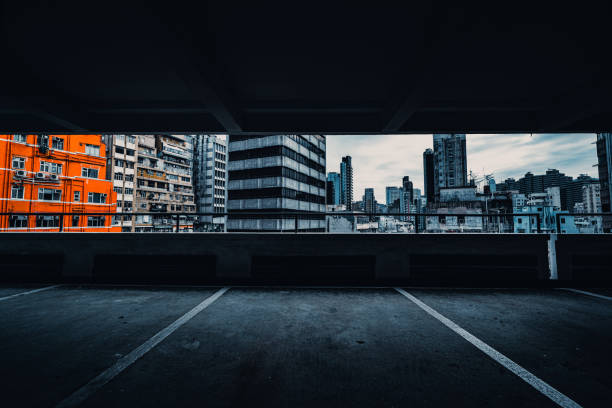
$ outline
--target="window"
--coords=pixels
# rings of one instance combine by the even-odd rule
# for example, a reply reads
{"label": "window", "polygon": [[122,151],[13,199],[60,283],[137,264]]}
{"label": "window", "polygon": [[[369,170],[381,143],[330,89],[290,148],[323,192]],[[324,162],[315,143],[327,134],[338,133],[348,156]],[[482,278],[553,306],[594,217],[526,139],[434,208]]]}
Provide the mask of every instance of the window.
{"label": "window", "polygon": [[131,210],[132,208],[132,201],[125,201],[123,207],[127,210]]}
{"label": "window", "polygon": [[16,157],[14,156],[12,160],[12,168],[15,169],[24,169],[25,167],[25,158],[20,157]]}
{"label": "window", "polygon": [[74,191],[74,201],[76,202],[80,202],[80,191],[76,190],[78,191]]}
{"label": "window", "polygon": [[14,199],[23,199],[24,195],[24,186],[22,185],[13,185],[11,191],[11,198]]}
{"label": "window", "polygon": [[89,155],[100,156],[100,146],[96,145],[94,145],[86,144],[85,149],[85,153]]}
{"label": "window", "polygon": [[114,191],[119,194],[122,194],[123,193],[123,189],[120,187],[114,187]]}
{"label": "window", "polygon": [[123,180],[123,174],[121,173],[115,173],[114,175],[114,179],[119,181]]}
{"label": "window", "polygon": [[129,182],[133,182],[134,178],[134,176],[130,174],[126,174],[125,177],[125,181]]}
{"label": "window", "polygon": [[13,141],[20,143],[26,143],[26,135],[20,134],[16,134],[14,135],[13,136]]}
{"label": "window", "polygon": [[124,193],[128,195],[134,194],[133,193],[133,189],[131,188],[125,188],[125,189]]}
{"label": "window", "polygon": [[60,201],[61,199],[61,190],[55,189],[43,188],[39,188],[38,193],[38,199],[40,200],[51,201]]}
{"label": "window", "polygon": [[130,143],[134,144],[136,141],[136,140],[135,136],[129,136],[128,134],[127,139],[128,143]]}
{"label": "window", "polygon": [[88,227],[101,227],[105,226],[105,217],[103,216],[88,216],[87,219]]}
{"label": "window", "polygon": [[40,164],[40,171],[43,172],[58,174],[62,174],[62,169],[63,165],[61,164],[49,162],[41,161]]}
{"label": "window", "polygon": [[36,219],[36,227],[48,228],[53,227],[58,227],[59,225],[59,216],[37,216]]}
{"label": "window", "polygon": [[124,161],[119,159],[115,159],[115,166],[119,167],[123,167]]}
{"label": "window", "polygon": [[80,216],[73,216],[72,219],[72,227],[77,227],[79,226]]}
{"label": "window", "polygon": [[19,215],[15,216],[11,216],[9,220],[9,227],[12,228],[27,228],[27,216],[22,215]]}
{"label": "window", "polygon": [[565,218],[561,218],[561,223],[564,224],[565,224]]}
{"label": "window", "polygon": [[87,168],[83,167],[85,168],[82,168],[82,177],[91,178],[98,178],[98,169]]}
{"label": "window", "polygon": [[88,202],[91,203],[106,203],[106,199],[107,195],[103,193],[99,193],[89,192],[88,195]]}
{"label": "window", "polygon": [[64,139],[59,137],[52,137],[52,147],[53,149],[64,150]]}

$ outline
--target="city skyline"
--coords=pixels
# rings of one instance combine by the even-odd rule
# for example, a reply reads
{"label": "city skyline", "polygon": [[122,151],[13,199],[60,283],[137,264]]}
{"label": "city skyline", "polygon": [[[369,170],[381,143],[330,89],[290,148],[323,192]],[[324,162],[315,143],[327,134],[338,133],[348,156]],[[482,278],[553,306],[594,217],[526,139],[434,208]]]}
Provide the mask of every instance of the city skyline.
{"label": "city skyline", "polygon": [[[500,135],[486,134],[467,134],[467,169],[478,175],[493,173],[495,180],[501,182],[510,177],[518,179],[530,170],[535,174],[543,173],[550,168],[555,168],[575,178],[584,173],[597,179],[597,167],[591,167],[597,163],[596,142],[596,133],[570,134],[521,134]],[[333,135],[327,137],[327,172],[339,170],[341,158],[347,155],[352,156],[354,172],[354,190],[363,192],[365,188],[374,188],[376,197],[385,197],[386,186],[401,186],[402,177],[408,175],[416,187],[424,191],[423,180],[423,153],[425,149],[433,147],[433,134],[428,134],[416,135]]]}

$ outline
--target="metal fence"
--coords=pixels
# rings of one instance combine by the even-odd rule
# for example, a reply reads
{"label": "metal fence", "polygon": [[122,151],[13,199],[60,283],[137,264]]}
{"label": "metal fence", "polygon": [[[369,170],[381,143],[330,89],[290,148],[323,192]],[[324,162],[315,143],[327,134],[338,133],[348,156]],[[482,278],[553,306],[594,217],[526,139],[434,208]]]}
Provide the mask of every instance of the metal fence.
{"label": "metal fence", "polygon": [[[126,222],[134,222],[138,216],[151,216],[151,226],[164,225],[175,233],[186,231],[187,227],[198,228],[202,225],[201,216],[211,219],[265,219],[276,218],[293,221],[293,227],[274,231],[261,231],[265,232],[314,232],[302,230],[299,226],[299,221],[314,218],[326,221],[324,231],[315,231],[328,233],[341,232],[359,232],[359,225],[374,224],[380,225],[380,221],[395,220],[407,228],[406,233],[417,233],[437,232],[428,227],[428,223],[445,226],[444,232],[515,232],[507,229],[514,224],[514,217],[528,217],[530,226],[529,232],[542,233],[542,216],[538,213],[378,213],[356,212],[320,212],[300,211],[296,212],[280,211],[240,211],[238,212],[183,212],[170,213],[162,212],[105,213],[78,212],[8,212],[0,213],[0,225],[3,231],[29,231],[37,229],[30,226],[31,217],[57,217],[57,225],[38,228],[63,232],[78,229],[96,228],[93,226],[71,226],[73,217],[104,217],[104,228],[123,226]],[[329,220],[340,218],[346,219],[352,226],[352,231],[331,231]],[[556,222],[557,232],[561,232],[561,216],[599,216],[612,215],[612,213],[587,214],[556,214]],[[10,217],[25,217],[25,227],[10,227]],[[480,223],[470,227],[467,220],[480,219]],[[372,231],[372,228],[362,228],[365,232],[380,232],[378,227]],[[161,223],[153,223],[154,218]],[[497,231],[491,230],[499,226]]]}

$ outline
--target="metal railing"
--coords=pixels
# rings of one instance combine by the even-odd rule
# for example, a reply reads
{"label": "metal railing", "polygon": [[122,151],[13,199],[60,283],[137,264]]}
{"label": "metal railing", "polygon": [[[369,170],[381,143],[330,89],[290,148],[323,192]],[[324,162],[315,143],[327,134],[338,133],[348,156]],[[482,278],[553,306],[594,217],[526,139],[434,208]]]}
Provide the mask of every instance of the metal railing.
{"label": "metal railing", "polygon": [[[177,234],[182,226],[186,228],[187,224],[181,224],[181,217],[205,217],[218,218],[229,217],[235,219],[245,217],[259,219],[278,217],[284,219],[293,219],[294,229],[280,231],[299,233],[299,219],[310,219],[314,216],[319,217],[324,220],[329,216],[338,217],[359,217],[368,218],[371,222],[374,217],[399,217],[414,225],[414,233],[422,233],[419,220],[423,217],[436,217],[440,225],[440,218],[457,217],[457,226],[460,226],[459,217],[481,218],[482,222],[486,218],[498,218],[499,224],[503,224],[503,220],[512,217],[527,217],[536,219],[535,229],[538,234],[542,232],[541,214],[537,213],[401,213],[342,212],[284,211],[239,211],[237,212],[130,212],[101,213],[87,212],[6,212],[0,213],[0,217],[5,216],[26,216],[26,224],[29,225],[29,216],[59,216],[59,226],[41,227],[45,229],[53,229],[58,228],[60,233],[64,231],[64,218],[72,216],[101,217],[130,217],[132,222],[136,216],[169,217],[172,221],[172,226]],[[560,222],[559,217],[566,216],[588,216],[592,214],[556,214],[557,229],[560,233]],[[612,215],[612,213],[597,213],[598,216]],[[72,228],[93,228],[90,226],[79,226]],[[19,227],[2,227],[6,229],[19,229]],[[118,228],[121,224],[110,225]],[[530,232],[533,224],[530,220]]]}

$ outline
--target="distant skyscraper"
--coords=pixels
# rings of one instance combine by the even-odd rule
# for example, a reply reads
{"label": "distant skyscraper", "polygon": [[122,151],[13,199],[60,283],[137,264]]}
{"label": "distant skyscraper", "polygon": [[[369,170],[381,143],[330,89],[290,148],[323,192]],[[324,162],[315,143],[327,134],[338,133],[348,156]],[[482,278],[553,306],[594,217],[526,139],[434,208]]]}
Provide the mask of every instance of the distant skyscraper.
{"label": "distant skyscraper", "polygon": [[599,133],[597,136],[597,146],[598,164],[599,180],[601,187],[601,204],[603,212],[611,212],[612,182],[612,133]]}
{"label": "distant skyscraper", "polygon": [[341,181],[340,174],[336,172],[329,172],[327,176],[327,204],[332,205],[337,205],[341,204]]}
{"label": "distant skyscraper", "polygon": [[387,186],[386,189],[386,205],[389,207],[393,206],[394,202],[399,199],[401,195],[401,188],[399,187],[391,186]]}
{"label": "distant skyscraper", "polygon": [[353,192],[353,175],[352,160],[351,156],[344,156],[340,165],[341,187],[341,204],[345,204],[347,210],[352,210]]}
{"label": "distant skyscraper", "polygon": [[434,156],[434,182],[435,200],[439,202],[440,188],[461,187],[467,185],[467,167],[466,138],[466,134],[433,134]]}
{"label": "distant skyscraper", "polygon": [[423,160],[424,182],[424,194],[428,203],[433,203],[435,194],[434,171],[434,154],[433,150],[428,148],[423,154]]}
{"label": "distant skyscraper", "polygon": [[[321,215],[298,216],[298,229],[302,231],[325,232],[325,226],[325,153],[326,149],[325,136],[317,135],[259,135],[255,136],[239,135],[230,135],[228,146],[228,212],[227,231],[280,231],[293,230],[295,219],[291,212],[301,211],[320,212]],[[262,216],[240,215],[246,212],[260,212]],[[274,211],[281,211],[288,215],[265,215]]]}
{"label": "distant skyscraper", "polygon": [[412,202],[414,193],[413,188],[413,184],[411,180],[410,182],[409,176],[404,176],[402,180],[402,185],[404,192],[409,194],[409,202]]}
{"label": "distant skyscraper", "polygon": [[376,202],[374,194],[374,189],[372,188],[367,188],[366,187],[363,201],[364,203],[364,211],[367,213],[375,213],[376,211]]}
{"label": "distant skyscraper", "polygon": [[[611,212],[612,184],[612,133],[599,133],[597,137],[598,173],[599,171],[600,193],[602,212]],[[603,231],[608,232],[612,231],[612,217],[603,217]]]}

